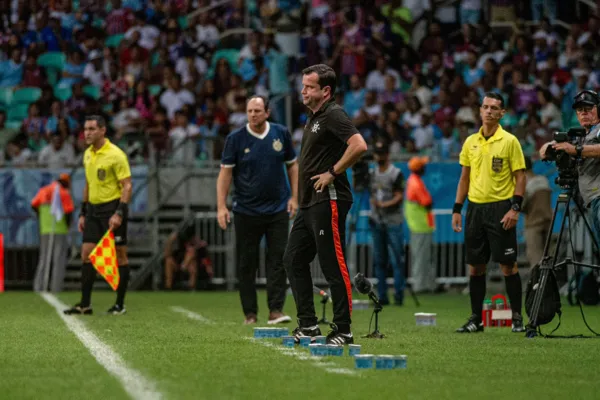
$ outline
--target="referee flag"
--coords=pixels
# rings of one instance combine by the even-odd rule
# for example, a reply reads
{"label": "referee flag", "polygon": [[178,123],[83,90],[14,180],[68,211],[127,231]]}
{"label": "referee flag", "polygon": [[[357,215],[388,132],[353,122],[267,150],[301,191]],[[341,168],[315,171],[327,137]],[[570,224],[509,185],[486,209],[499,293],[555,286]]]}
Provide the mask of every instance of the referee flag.
{"label": "referee flag", "polygon": [[113,290],[117,290],[120,280],[117,261],[114,234],[111,230],[108,230],[92,251],[89,257],[92,264],[97,271],[106,280]]}
{"label": "referee flag", "polygon": [[59,183],[55,183],[52,197],[51,201],[51,205],[50,212],[52,216],[54,216],[55,221],[58,222],[63,219],[64,213],[63,206],[61,197],[60,192]]}

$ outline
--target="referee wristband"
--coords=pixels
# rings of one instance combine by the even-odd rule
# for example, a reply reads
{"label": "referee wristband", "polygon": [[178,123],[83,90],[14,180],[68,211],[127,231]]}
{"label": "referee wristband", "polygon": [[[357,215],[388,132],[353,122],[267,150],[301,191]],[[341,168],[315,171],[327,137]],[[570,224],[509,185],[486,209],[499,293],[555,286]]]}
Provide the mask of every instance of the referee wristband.
{"label": "referee wristband", "polygon": [[460,214],[462,212],[463,204],[461,203],[455,203],[453,207],[453,214]]}
{"label": "referee wristband", "polygon": [[513,205],[517,205],[519,210],[520,210],[522,205],[523,199],[523,197],[519,195],[515,195],[512,197],[512,201],[511,201]]}
{"label": "referee wristband", "polygon": [[116,214],[120,215],[122,218],[124,214],[127,213],[128,209],[128,205],[127,203],[119,202],[119,204],[116,211]]}
{"label": "referee wristband", "polygon": [[87,202],[83,202],[81,206],[80,216],[81,216],[85,217],[87,213],[88,204]]}

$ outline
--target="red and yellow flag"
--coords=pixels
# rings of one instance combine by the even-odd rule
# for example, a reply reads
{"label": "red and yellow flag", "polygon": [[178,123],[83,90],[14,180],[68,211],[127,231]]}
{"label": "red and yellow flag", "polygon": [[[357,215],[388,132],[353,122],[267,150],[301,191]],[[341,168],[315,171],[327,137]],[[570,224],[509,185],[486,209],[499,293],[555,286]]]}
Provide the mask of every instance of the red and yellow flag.
{"label": "red and yellow flag", "polygon": [[116,254],[116,249],[114,235],[114,233],[109,229],[92,251],[89,257],[92,264],[98,272],[108,283],[112,288],[112,289],[116,291],[118,287],[120,279]]}

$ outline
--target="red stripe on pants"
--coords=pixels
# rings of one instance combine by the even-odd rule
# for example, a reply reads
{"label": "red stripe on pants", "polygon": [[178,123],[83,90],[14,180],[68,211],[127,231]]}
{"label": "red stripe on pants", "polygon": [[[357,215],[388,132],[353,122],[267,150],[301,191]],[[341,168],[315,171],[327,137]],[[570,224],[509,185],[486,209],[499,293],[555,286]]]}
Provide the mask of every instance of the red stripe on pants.
{"label": "red stripe on pants", "polygon": [[351,282],[348,271],[345,261],[343,252],[338,225],[338,211],[337,204],[335,200],[330,200],[330,202],[332,213],[332,218],[331,222],[336,256],[339,268],[345,284],[347,294],[349,310],[350,316],[352,313],[352,295]]}

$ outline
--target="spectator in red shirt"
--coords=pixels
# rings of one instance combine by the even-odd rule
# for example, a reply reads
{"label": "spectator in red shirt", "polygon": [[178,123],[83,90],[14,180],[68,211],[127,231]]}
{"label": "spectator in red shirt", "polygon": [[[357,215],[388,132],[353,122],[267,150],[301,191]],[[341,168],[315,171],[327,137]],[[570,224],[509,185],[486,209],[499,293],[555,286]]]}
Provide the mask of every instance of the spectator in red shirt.
{"label": "spectator in red shirt", "polygon": [[441,126],[447,121],[453,122],[455,111],[451,105],[449,92],[448,94],[445,90],[441,90],[438,95],[438,99],[440,107],[435,112],[434,117],[434,121],[436,125]]}
{"label": "spectator in red shirt", "polygon": [[110,103],[114,102],[117,98],[121,97],[126,96],[129,89],[129,85],[128,84],[121,74],[117,65],[111,64],[109,68],[110,70],[110,75],[105,78],[102,91],[105,102]]}
{"label": "spectator in red shirt", "polygon": [[31,53],[27,55],[26,60],[24,64],[22,85],[26,87],[41,87],[44,83],[46,78],[44,73],[41,68],[37,65],[35,55]]}
{"label": "spectator in red shirt", "polygon": [[134,23],[134,16],[130,9],[122,8],[122,0],[112,0],[112,11],[107,15],[105,20],[106,26],[105,28],[108,35],[124,34]]}

